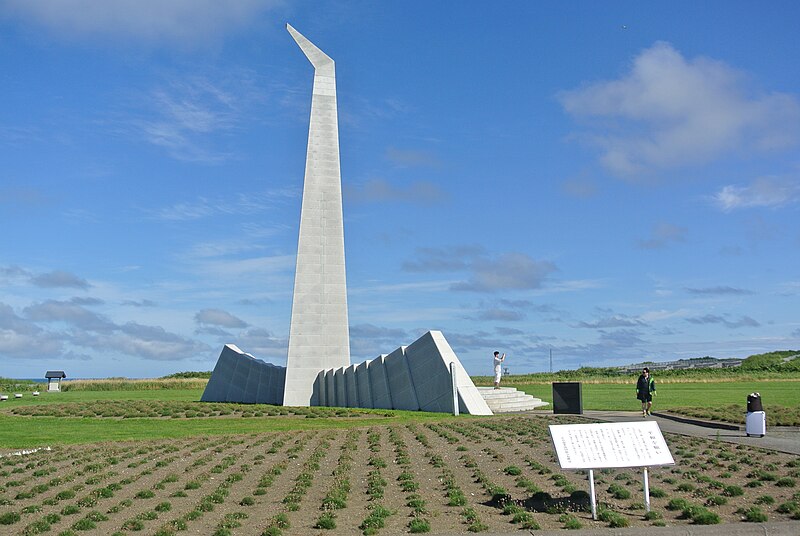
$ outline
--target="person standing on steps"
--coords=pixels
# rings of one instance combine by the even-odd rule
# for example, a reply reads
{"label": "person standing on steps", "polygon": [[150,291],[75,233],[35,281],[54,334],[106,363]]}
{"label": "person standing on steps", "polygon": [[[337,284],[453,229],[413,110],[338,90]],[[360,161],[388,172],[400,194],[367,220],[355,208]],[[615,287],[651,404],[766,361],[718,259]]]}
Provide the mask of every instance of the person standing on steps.
{"label": "person standing on steps", "polygon": [[507,355],[504,352],[501,357],[499,351],[495,351],[494,354],[493,365],[494,363],[494,389],[499,389],[499,386],[502,375],[502,365]]}
{"label": "person standing on steps", "polygon": [[649,414],[651,416],[652,400],[656,393],[656,389],[654,379],[650,376],[649,369],[645,367],[638,379],[636,388],[637,398],[642,402],[642,415],[645,419]]}

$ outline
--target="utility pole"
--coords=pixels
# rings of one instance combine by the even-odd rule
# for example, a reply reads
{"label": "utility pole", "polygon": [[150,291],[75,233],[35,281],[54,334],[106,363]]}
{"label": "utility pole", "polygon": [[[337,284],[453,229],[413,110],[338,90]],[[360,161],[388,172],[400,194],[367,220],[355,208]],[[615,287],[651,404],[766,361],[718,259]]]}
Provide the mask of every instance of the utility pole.
{"label": "utility pole", "polygon": [[553,371],[552,366],[552,348],[550,348],[549,352],[550,370],[551,375]]}

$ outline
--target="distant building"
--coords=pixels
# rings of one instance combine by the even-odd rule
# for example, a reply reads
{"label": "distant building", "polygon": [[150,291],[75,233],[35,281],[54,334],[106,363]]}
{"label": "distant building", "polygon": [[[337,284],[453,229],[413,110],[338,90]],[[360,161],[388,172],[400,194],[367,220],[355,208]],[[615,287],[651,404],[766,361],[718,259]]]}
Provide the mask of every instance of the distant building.
{"label": "distant building", "polygon": [[66,377],[65,371],[46,371],[45,377],[48,381],[48,392],[60,392],[60,381]]}

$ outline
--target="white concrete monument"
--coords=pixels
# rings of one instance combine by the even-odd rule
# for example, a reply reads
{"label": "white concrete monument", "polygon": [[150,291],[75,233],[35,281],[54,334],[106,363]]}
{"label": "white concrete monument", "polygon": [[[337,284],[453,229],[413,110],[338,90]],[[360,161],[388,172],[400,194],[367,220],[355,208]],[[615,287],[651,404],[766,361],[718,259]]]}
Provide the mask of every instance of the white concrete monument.
{"label": "white concrete monument", "polygon": [[284,405],[295,406],[317,405],[320,401],[313,398],[313,384],[320,370],[349,366],[350,360],[340,166],[339,153],[335,71],[334,61],[287,23],[287,29],[315,69],[314,77],[297,258],[284,395]]}
{"label": "white concrete monument", "polygon": [[272,365],[243,352],[234,345],[225,345],[201,399],[208,402],[280,403],[286,406],[331,406],[417,410],[492,415],[490,410],[442,334],[437,331],[428,332],[412,344],[358,365],[350,365],[342,205],[334,61],[287,23],[287,29],[315,69],[312,99],[287,362],[286,367]]}

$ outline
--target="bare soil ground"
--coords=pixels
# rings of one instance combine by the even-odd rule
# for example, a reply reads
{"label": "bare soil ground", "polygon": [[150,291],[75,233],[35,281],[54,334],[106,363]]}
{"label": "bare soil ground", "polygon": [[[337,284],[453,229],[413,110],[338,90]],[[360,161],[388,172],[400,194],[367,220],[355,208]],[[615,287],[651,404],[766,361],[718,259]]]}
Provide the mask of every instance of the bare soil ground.
{"label": "bare soil ground", "polygon": [[[698,438],[666,435],[677,465],[650,470],[653,513],[646,520],[639,472],[632,470],[605,470],[595,475],[601,509],[614,513],[602,521],[593,521],[587,507],[587,475],[559,470],[546,428],[549,423],[584,422],[578,417],[523,416],[445,421],[439,423],[195,438],[191,439],[56,447],[26,455],[0,457],[0,533],[10,535],[47,534],[200,534],[204,535],[319,534],[398,534],[427,528],[434,534],[543,528],[628,526],[677,525],[693,523],[687,516],[702,507],[725,523],[741,523],[745,516],[756,517],[753,506],[770,521],[800,519],[800,459],[790,455]],[[667,508],[677,498],[689,503],[689,512]]]}

